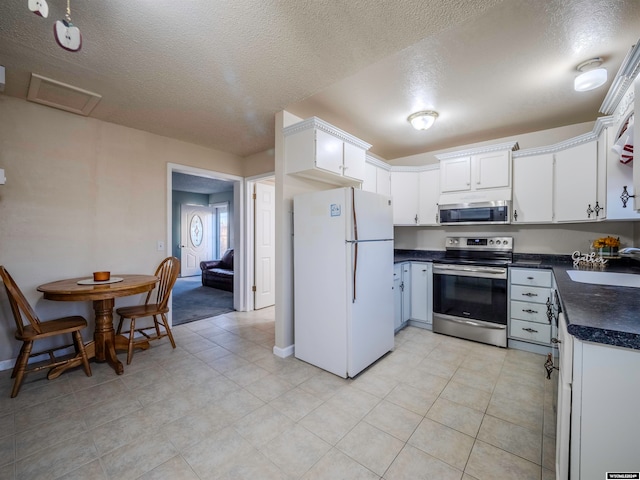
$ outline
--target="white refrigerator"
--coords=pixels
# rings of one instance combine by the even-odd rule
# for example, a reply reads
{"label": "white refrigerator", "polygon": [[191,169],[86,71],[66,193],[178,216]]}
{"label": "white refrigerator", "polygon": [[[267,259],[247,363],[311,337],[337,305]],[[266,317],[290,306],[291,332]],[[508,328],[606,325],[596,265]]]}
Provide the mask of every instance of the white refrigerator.
{"label": "white refrigerator", "polygon": [[393,251],[393,226],[391,198],[354,188],[341,188],[297,195],[293,198],[294,252],[294,329],[295,357],[344,378],[353,377],[394,348]]}

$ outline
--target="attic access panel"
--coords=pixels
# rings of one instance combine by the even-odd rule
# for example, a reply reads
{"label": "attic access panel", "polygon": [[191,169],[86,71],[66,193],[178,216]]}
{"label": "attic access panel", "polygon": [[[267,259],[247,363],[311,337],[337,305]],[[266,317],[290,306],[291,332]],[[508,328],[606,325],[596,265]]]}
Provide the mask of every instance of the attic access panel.
{"label": "attic access panel", "polygon": [[37,103],[84,116],[88,116],[102,98],[101,95],[60,82],[32,73],[30,84],[27,96],[27,100]]}

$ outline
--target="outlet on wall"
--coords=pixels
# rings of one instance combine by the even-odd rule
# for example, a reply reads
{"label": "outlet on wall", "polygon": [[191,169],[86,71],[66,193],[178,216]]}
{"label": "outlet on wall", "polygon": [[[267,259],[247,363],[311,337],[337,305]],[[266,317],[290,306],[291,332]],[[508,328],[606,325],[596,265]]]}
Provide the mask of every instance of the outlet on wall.
{"label": "outlet on wall", "polygon": [[157,243],[157,250],[160,251],[164,251],[165,247],[164,242],[160,240],[158,240]]}

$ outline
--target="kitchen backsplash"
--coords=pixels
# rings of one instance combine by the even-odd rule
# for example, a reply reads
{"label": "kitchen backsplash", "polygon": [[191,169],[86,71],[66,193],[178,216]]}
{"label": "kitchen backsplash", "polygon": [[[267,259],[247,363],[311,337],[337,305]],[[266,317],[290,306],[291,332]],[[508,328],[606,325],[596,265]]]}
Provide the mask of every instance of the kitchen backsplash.
{"label": "kitchen backsplash", "polygon": [[576,250],[588,253],[590,243],[597,238],[608,235],[619,237],[622,247],[633,246],[640,246],[640,222],[630,222],[607,222],[545,225],[461,226],[433,227],[395,227],[394,231],[395,239],[394,248],[412,250],[444,250],[445,238],[449,236],[457,236],[461,235],[472,236],[497,236],[502,235],[514,237],[514,253],[569,254]]}

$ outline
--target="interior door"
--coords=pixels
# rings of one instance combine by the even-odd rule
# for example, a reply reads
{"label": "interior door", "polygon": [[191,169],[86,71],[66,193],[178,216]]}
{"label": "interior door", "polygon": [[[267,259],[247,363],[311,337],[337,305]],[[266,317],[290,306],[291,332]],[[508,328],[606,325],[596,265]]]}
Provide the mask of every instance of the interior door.
{"label": "interior door", "polygon": [[275,304],[275,293],[274,289],[275,279],[275,186],[262,183],[256,183],[254,194],[255,210],[254,246],[255,244],[254,279],[255,288],[254,295],[254,309],[261,309]]}
{"label": "interior door", "polygon": [[181,207],[181,276],[183,277],[199,275],[201,271],[199,266],[201,261],[213,260],[213,252],[212,212],[209,207],[184,204]]}

